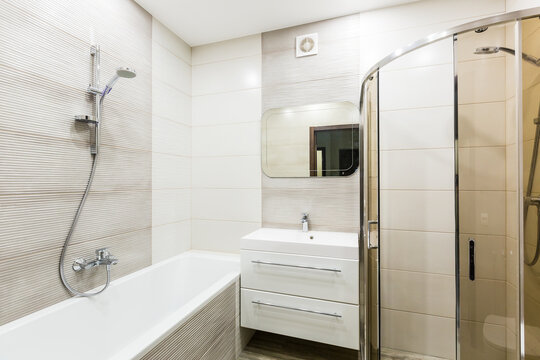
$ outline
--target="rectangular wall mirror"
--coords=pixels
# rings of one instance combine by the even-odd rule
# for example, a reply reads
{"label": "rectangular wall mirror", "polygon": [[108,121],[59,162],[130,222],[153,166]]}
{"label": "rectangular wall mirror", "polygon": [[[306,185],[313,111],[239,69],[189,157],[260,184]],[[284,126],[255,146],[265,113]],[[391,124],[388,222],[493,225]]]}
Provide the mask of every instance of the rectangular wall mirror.
{"label": "rectangular wall mirror", "polygon": [[265,112],[262,117],[262,167],[265,174],[270,177],[313,177],[336,176],[349,176],[357,170],[359,163],[359,112],[356,106],[349,102],[335,102],[292,107],[271,109]]}

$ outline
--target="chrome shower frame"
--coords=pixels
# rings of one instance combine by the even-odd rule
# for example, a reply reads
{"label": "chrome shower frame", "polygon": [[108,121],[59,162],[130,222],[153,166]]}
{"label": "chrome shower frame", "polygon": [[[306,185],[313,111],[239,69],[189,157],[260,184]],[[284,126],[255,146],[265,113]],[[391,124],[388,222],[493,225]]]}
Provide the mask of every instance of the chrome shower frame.
{"label": "chrome shower frame", "polygon": [[[364,75],[361,83],[359,105],[360,116],[363,121],[363,144],[362,169],[363,174],[360,178],[361,198],[361,212],[360,216],[362,247],[360,256],[361,262],[361,270],[367,277],[370,272],[367,259],[371,250],[379,251],[377,247],[371,247],[369,240],[370,229],[376,227],[380,239],[379,217],[371,219],[368,212],[369,208],[367,192],[369,188],[368,158],[370,142],[369,133],[365,129],[365,119],[369,116],[365,112],[365,96],[369,80],[385,66],[397,59],[411,52],[444,39],[452,38],[463,33],[476,30],[485,31],[487,27],[513,21],[516,21],[516,53],[521,53],[521,20],[540,16],[540,7],[527,9],[511,12],[482,19],[463,24],[428,36],[394,51],[373,65]],[[523,267],[525,263],[524,256],[524,235],[522,218],[524,218],[524,198],[523,190],[520,186],[518,209],[520,219],[519,236],[519,335],[519,353],[520,359],[524,359],[525,353],[524,340]],[[361,360],[371,360],[369,326],[366,322],[370,306],[368,289],[364,286],[364,291],[361,291],[361,311],[360,320],[363,324],[361,341]],[[521,62],[516,60],[516,88],[520,90],[516,92],[516,111],[518,126],[518,134],[521,134],[522,113],[521,108],[522,98],[521,93]],[[460,359],[459,319],[460,305],[459,292],[456,290],[456,360]],[[455,265],[457,289],[459,289],[459,242],[456,238],[456,255]],[[519,163],[518,183],[522,184],[523,164]],[[522,146],[518,146],[518,155],[520,159],[524,156]],[[457,75],[454,73],[454,85],[457,91]],[[458,200],[457,196],[459,189],[456,182],[456,205]],[[456,158],[455,174],[457,178],[457,158]],[[457,117],[457,109],[453,115]]]}

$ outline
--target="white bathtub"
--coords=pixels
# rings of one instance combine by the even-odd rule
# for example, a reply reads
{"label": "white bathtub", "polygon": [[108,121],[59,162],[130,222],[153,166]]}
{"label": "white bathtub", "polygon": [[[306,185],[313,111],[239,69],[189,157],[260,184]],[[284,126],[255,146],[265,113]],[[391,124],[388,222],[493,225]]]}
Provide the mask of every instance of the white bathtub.
{"label": "white bathtub", "polygon": [[144,269],[114,281],[108,290],[102,294],[91,298],[72,298],[12,322],[0,327],[0,360],[24,360],[33,359],[124,360],[136,358],[155,345],[227,287],[236,281],[239,275],[239,257],[234,255],[226,255],[204,252],[190,251]]}

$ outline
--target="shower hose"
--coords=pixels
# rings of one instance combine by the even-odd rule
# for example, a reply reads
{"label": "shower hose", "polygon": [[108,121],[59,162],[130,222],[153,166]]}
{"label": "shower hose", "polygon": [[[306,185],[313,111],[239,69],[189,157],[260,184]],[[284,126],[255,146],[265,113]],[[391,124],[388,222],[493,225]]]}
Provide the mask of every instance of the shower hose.
{"label": "shower hose", "polygon": [[71,226],[65,240],[60,257],[59,268],[60,275],[63,285],[73,294],[82,297],[89,297],[100,294],[108,288],[111,278],[111,270],[110,265],[106,265],[107,278],[106,283],[103,288],[95,292],[81,292],[72,287],[68,282],[65,276],[64,267],[64,262],[67,250],[68,247],[77,224],[91,187],[95,173],[98,158],[98,154],[92,154],[92,165],[88,181],[84,193],[72,222]]}

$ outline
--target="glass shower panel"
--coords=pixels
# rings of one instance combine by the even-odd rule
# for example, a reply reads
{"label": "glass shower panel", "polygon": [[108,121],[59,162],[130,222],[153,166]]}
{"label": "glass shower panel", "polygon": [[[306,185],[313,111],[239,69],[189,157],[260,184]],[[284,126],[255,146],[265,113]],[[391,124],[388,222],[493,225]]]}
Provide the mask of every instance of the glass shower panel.
{"label": "glass shower panel", "polygon": [[449,38],[426,46],[402,57],[384,67],[379,74],[379,155],[380,232],[379,243],[380,272],[380,338],[381,358],[456,359],[455,325],[455,246],[454,125],[453,40]]}
{"label": "glass shower panel", "polygon": [[518,307],[518,285],[516,268],[517,264],[518,240],[517,220],[519,212],[517,205],[517,171],[515,93],[512,77],[515,66],[515,58],[500,48],[513,48],[515,23],[482,28],[458,35],[455,39],[455,63],[457,78],[457,119],[458,139],[457,143],[458,201],[459,272],[458,341],[459,359],[464,360],[498,360],[517,359],[516,341],[518,330],[516,318]]}
{"label": "glass shower panel", "polygon": [[531,56],[522,60],[522,103],[523,123],[522,128],[523,150],[524,228],[524,255],[523,278],[524,325],[525,359],[540,359],[540,259],[540,235],[539,231],[540,195],[540,164],[536,162],[538,154],[538,144],[540,136],[540,62],[534,63],[536,58],[540,57],[540,21],[537,17],[522,21],[522,52],[525,57]]}

